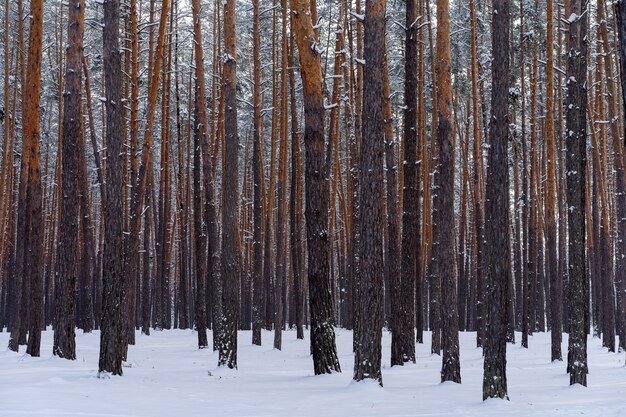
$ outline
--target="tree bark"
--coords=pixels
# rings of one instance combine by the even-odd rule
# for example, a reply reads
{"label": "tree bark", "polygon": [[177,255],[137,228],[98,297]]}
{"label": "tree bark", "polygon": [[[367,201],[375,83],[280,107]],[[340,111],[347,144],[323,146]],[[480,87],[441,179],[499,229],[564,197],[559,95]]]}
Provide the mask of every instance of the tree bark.
{"label": "tree bark", "polygon": [[261,105],[261,80],[260,41],[259,4],[260,0],[253,0],[253,123],[253,154],[252,158],[253,182],[253,287],[252,313],[253,323],[252,341],[253,345],[261,345],[261,333],[264,315],[263,272],[263,197],[264,178],[262,166]]}
{"label": "tree bark", "polygon": [[586,386],[587,364],[587,334],[586,327],[588,312],[588,293],[585,252],[585,202],[587,99],[586,77],[587,67],[587,13],[588,2],[584,0],[570,0],[569,30],[567,34],[567,95],[565,104],[566,118],[566,144],[567,198],[569,208],[568,225],[569,275],[570,329],[568,345],[568,370],[570,374],[570,385],[579,384]]}
{"label": "tree bark", "polygon": [[562,332],[562,278],[558,273],[557,243],[556,202],[557,183],[556,170],[555,136],[554,63],[554,21],[553,0],[547,0],[546,15],[547,22],[546,53],[546,129],[547,165],[547,178],[545,191],[546,199],[546,250],[547,270],[550,286],[551,352],[551,361],[562,360],[561,348]]}
{"label": "tree bark", "polygon": [[[59,280],[60,286],[57,290],[55,331],[53,353],[60,357],[71,360],[76,359],[75,328],[75,290],[78,268],[79,204],[77,181],[78,176],[79,148],[78,143],[83,141],[82,110],[81,60],[83,40],[85,5],[84,0],[69,5],[68,38],[66,52],[67,56],[64,97],[62,155],[62,174],[61,189],[62,201],[60,227],[61,235],[59,246]],[[84,240],[86,245],[87,236]]]}
{"label": "tree bark", "polygon": [[236,81],[237,47],[235,27],[236,0],[227,0],[224,6],[224,36],[223,81],[222,92],[224,99],[224,128],[225,134],[224,151],[224,165],[223,190],[229,190],[224,195],[222,241],[222,260],[221,264],[222,282],[222,325],[219,330],[222,334],[219,350],[219,356],[218,365],[237,369],[237,335],[240,262],[239,226],[237,217],[239,201],[238,166],[238,146]]}
{"label": "tree bark", "polygon": [[104,238],[102,307],[99,373],[111,373],[115,375],[122,375],[123,336],[122,309],[124,294],[124,240],[123,233],[124,213],[122,197],[123,193],[123,151],[122,82],[121,53],[119,45],[119,30],[120,8],[119,0],[104,0],[103,55],[106,98],[106,141],[107,151],[105,201],[103,206]]}
{"label": "tree bark", "polygon": [[304,91],[305,129],[304,135],[305,149],[306,209],[305,207],[307,235],[309,293],[311,336],[311,346],[315,375],[341,371],[336,349],[334,328],[332,322],[332,306],[329,289],[328,250],[329,240],[327,215],[328,211],[329,191],[328,183],[325,177],[324,156],[324,127],[323,82],[319,50],[310,11],[310,3],[306,0],[290,0],[294,30],[300,58],[300,67]]}
{"label": "tree bark", "polygon": [[364,51],[365,61],[363,99],[367,104],[363,110],[363,148],[361,164],[361,190],[360,194],[361,214],[361,239],[359,251],[360,264],[359,289],[359,337],[355,354],[354,379],[358,381],[368,378],[375,379],[382,385],[381,361],[381,349],[383,306],[383,284],[382,279],[384,274],[383,253],[384,214],[383,210],[384,188],[384,176],[383,167],[385,142],[392,138],[385,138],[383,105],[384,107],[383,87],[384,81],[386,0],[366,0]]}
{"label": "tree bark", "polygon": [[392,306],[397,302],[401,315],[400,322],[392,330],[392,350],[391,365],[401,365],[407,361],[415,362],[415,302],[422,304],[421,296],[416,297],[416,282],[420,281],[419,255],[420,244],[419,221],[420,183],[419,172],[420,167],[417,160],[417,147],[418,133],[417,118],[418,68],[416,64],[418,56],[418,5],[416,0],[406,0],[406,22],[405,45],[406,53],[404,66],[405,70],[404,93],[405,98],[404,121],[404,172],[402,228],[400,293],[397,299],[392,295]]}
{"label": "tree bark", "polygon": [[35,357],[40,356],[41,329],[43,317],[42,313],[43,281],[42,256],[44,235],[42,205],[41,164],[39,108],[40,102],[43,25],[43,0],[33,0],[31,4],[28,55],[23,91],[23,136],[22,155],[28,155],[23,158],[27,161],[28,171],[27,177],[22,177],[22,181],[26,181],[26,206],[20,205],[19,210],[26,210],[26,228],[28,236],[23,259],[24,265],[23,269],[24,275],[23,279],[30,285],[24,287],[25,294],[29,299],[28,342],[27,353]]}
{"label": "tree bark", "polygon": [[492,0],[492,6],[494,11],[493,18],[492,44],[493,56],[491,119],[490,124],[490,146],[488,158],[488,171],[486,187],[486,213],[485,248],[486,252],[488,309],[487,316],[487,336],[484,355],[483,399],[498,397],[508,399],[506,372],[506,338],[508,322],[506,312],[508,288],[511,281],[509,211],[508,128],[508,101],[510,58],[509,51],[509,33],[510,27],[509,0]]}
{"label": "tree bark", "polygon": [[449,381],[461,383],[459,352],[458,325],[457,284],[458,273],[456,264],[455,243],[454,188],[454,134],[452,126],[452,98],[450,22],[449,0],[437,0],[437,57],[438,113],[437,141],[439,148],[439,187],[435,204],[436,234],[435,239],[436,245],[433,249],[433,257],[438,275],[437,279],[441,288],[441,301],[440,314],[442,335],[441,339],[443,352],[441,378],[442,382]]}

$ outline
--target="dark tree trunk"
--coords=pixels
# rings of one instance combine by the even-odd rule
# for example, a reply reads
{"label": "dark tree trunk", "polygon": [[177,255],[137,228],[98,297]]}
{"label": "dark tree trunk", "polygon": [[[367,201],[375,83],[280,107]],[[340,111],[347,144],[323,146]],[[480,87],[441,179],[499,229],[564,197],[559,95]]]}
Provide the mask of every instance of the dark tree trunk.
{"label": "dark tree trunk", "polygon": [[[384,73],[383,93],[384,107],[383,119],[384,125],[384,138],[385,170],[387,185],[387,233],[385,255],[385,265],[388,276],[385,293],[388,297],[391,311],[390,325],[392,333],[392,338],[396,336],[396,349],[392,349],[392,356],[395,352],[396,364],[403,364],[401,348],[402,348],[402,328],[403,312],[401,294],[401,248],[398,208],[398,165],[396,155],[396,141],[393,130],[393,122],[387,50],[387,46],[385,41]],[[414,291],[414,286],[408,298],[411,307],[415,305]],[[411,332],[410,344],[414,347],[414,331]],[[419,241],[415,244],[419,247]],[[414,307],[410,312],[414,313]],[[416,314],[410,314],[414,318]],[[415,325],[411,325],[412,331]]]}
{"label": "dark tree trunk", "polygon": [[[620,348],[626,349],[626,261],[622,258],[626,253],[626,193],[619,191],[617,197],[619,199],[617,216],[618,220],[618,247],[617,254],[619,279],[617,280],[619,285],[617,289],[622,299],[621,304],[621,311],[618,312],[621,316]],[[619,54],[619,68],[621,84],[622,100],[623,108],[626,108],[626,2],[623,0],[619,0],[614,3],[617,26],[617,31]],[[626,131],[623,138],[625,142],[621,149],[621,154],[617,154],[615,158],[621,158],[622,164],[616,164],[617,174],[617,190],[623,190],[626,185],[624,183],[624,150],[626,147]],[[625,130],[626,128],[626,123],[623,123]]]}
{"label": "dark tree trunk", "polygon": [[84,333],[88,333],[92,331],[94,327],[94,315],[93,290],[94,278],[96,270],[96,244],[93,233],[93,226],[91,212],[91,201],[89,187],[89,180],[84,128],[77,145],[78,163],[78,172],[80,189],[79,193],[80,209],[80,218],[82,237],[83,241],[79,275],[78,273],[79,289],[79,294],[81,309],[78,326],[82,329]]}
{"label": "dark tree trunk", "polygon": [[292,154],[290,200],[290,233],[293,279],[293,289],[296,331],[298,339],[304,339],[303,322],[303,277],[304,267],[302,229],[302,179],[300,139],[297,108],[294,63],[294,56],[295,40],[293,35],[290,35],[290,49],[288,58],[291,108],[291,136]]}
{"label": "dark tree trunk", "polygon": [[261,110],[261,74],[260,47],[259,4],[260,0],[253,0],[253,80],[254,84],[253,91],[253,154],[252,158],[253,180],[253,285],[252,316],[253,324],[252,343],[261,346],[261,332],[263,324],[265,300],[263,290],[263,190],[264,182],[262,164]]}
{"label": "dark tree trunk", "polygon": [[383,254],[384,213],[383,209],[384,189],[384,176],[383,167],[385,142],[392,138],[385,138],[383,105],[384,106],[383,90],[385,63],[385,28],[386,0],[366,0],[364,52],[365,63],[363,99],[367,104],[363,110],[363,148],[361,164],[361,190],[360,194],[361,212],[361,239],[359,251],[360,264],[359,289],[359,335],[355,357],[354,379],[358,381],[368,378],[375,379],[382,385],[381,361],[381,348],[383,309],[383,277],[384,273]]}
{"label": "dark tree trunk", "polygon": [[566,118],[566,147],[567,199],[569,207],[568,223],[569,277],[570,329],[568,347],[568,370],[570,374],[570,384],[580,384],[586,386],[587,364],[587,334],[586,327],[588,312],[588,290],[585,254],[585,200],[587,100],[587,12],[588,2],[584,0],[570,0],[569,29],[567,33],[567,95],[565,104]]}
{"label": "dark tree trunk", "polygon": [[418,56],[418,25],[414,23],[418,17],[418,2],[414,0],[406,0],[406,22],[407,28],[405,42],[406,55],[405,60],[405,74],[404,93],[405,97],[404,124],[404,173],[402,227],[400,295],[396,301],[392,294],[392,303],[398,303],[401,314],[401,321],[396,329],[392,329],[392,350],[391,365],[400,365],[408,361],[415,362],[415,303],[421,303],[421,291],[417,295],[416,288],[420,271],[418,254],[421,247],[419,228],[419,217],[420,185],[418,172],[421,167],[417,162],[417,142],[418,138],[417,111],[418,68],[416,64]]}
{"label": "dark tree trunk", "polygon": [[[143,272],[141,275],[142,282],[141,287],[141,313],[142,333],[146,335],[150,335],[151,303],[152,285],[151,272],[152,248],[151,244],[152,222],[152,210],[145,210],[144,225],[144,242],[143,265]],[[146,204],[147,206],[152,204],[151,192],[151,184],[148,184],[146,199]]]}
{"label": "dark tree trunk", "polygon": [[487,338],[485,346],[484,360],[483,399],[496,397],[508,399],[506,371],[506,339],[508,320],[506,309],[508,290],[511,280],[511,265],[509,239],[509,211],[508,130],[508,94],[510,61],[509,44],[510,17],[508,0],[492,0],[492,6],[494,11],[493,18],[492,44],[493,58],[491,119],[489,132],[490,136],[490,146],[488,160],[488,171],[486,187],[486,199],[485,258],[487,282]]}
{"label": "dark tree trunk", "polygon": [[[72,360],[76,358],[75,329],[75,289],[78,270],[79,202],[78,178],[79,147],[78,143],[83,141],[82,119],[81,66],[85,5],[84,0],[69,5],[68,38],[66,51],[67,60],[64,84],[65,84],[62,133],[63,132],[62,146],[61,193],[62,198],[60,227],[61,233],[59,245],[59,287],[56,291],[56,317],[53,353],[60,357]],[[89,244],[85,235],[83,245]]]}
{"label": "dark tree trunk", "polygon": [[238,149],[239,141],[237,129],[236,70],[237,48],[235,28],[235,0],[227,0],[224,6],[224,44],[223,81],[222,92],[224,99],[224,127],[225,131],[224,154],[224,167],[223,190],[229,190],[224,195],[221,268],[222,278],[222,318],[223,322],[219,330],[222,334],[219,347],[219,365],[237,369],[237,327],[240,268],[240,252],[238,216],[239,195],[238,174]]}
{"label": "dark tree trunk", "polygon": [[546,254],[547,266],[546,270],[550,287],[549,295],[550,301],[549,311],[550,315],[551,341],[551,361],[562,360],[561,348],[562,334],[562,278],[558,273],[557,243],[557,226],[556,219],[557,213],[556,200],[557,186],[556,165],[557,167],[555,144],[555,123],[554,114],[555,110],[554,69],[554,5],[553,0],[547,0],[546,5],[547,32],[546,49],[546,129],[547,165],[547,179],[544,191],[546,196]]}
{"label": "dark tree trunk", "polygon": [[124,273],[123,269],[124,249],[123,229],[124,225],[123,193],[124,173],[123,158],[118,157],[124,152],[122,101],[122,78],[121,55],[119,40],[120,0],[104,0],[103,55],[106,98],[106,135],[107,152],[106,175],[105,198],[103,210],[104,232],[102,307],[99,372],[109,372],[115,375],[122,375],[123,335],[122,308],[124,297]]}
{"label": "dark tree trunk", "polygon": [[[206,316],[207,317],[205,298],[206,269],[206,263],[207,259],[206,254],[206,236],[203,221],[201,190],[201,155],[200,142],[201,128],[199,127],[194,130],[194,135],[193,146],[194,150],[193,173],[193,187],[194,195],[193,199],[194,227],[194,237],[195,257],[194,261],[195,271],[195,325],[198,335],[198,347],[201,349],[208,347]],[[205,104],[199,100],[199,92],[200,87],[196,85],[195,109],[194,126],[199,126],[198,120],[199,108]]]}

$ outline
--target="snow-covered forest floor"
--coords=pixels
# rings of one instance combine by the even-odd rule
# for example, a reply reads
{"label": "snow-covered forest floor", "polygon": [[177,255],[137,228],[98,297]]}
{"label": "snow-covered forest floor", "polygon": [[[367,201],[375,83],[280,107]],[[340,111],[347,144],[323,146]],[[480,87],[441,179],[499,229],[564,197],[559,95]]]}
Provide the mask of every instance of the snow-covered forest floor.
{"label": "snow-covered forest floor", "polygon": [[[0,417],[40,416],[157,417],[226,416],[345,416],[349,417],[372,416],[390,417],[397,416],[626,416],[626,370],[623,353],[609,354],[598,339],[590,339],[588,388],[570,385],[564,362],[550,363],[550,333],[539,333],[530,338],[530,350],[522,349],[518,343],[507,347],[507,367],[510,401],[494,400],[482,401],[482,350],[475,348],[475,333],[461,333],[461,362],[462,384],[439,383],[441,358],[430,354],[430,333],[424,334],[428,343],[417,345],[417,363],[391,369],[389,365],[390,334],[384,333],[383,389],[372,383],[352,383],[353,360],[351,332],[338,329],[337,342],[343,373],[314,377],[308,339],[298,342],[293,331],[283,333],[283,351],[272,349],[273,334],[264,331],[262,347],[252,346],[250,332],[239,332],[239,370],[216,369],[217,355],[211,349],[197,350],[196,334],[188,329],[155,332],[150,336],[137,335],[137,346],[131,346],[123,377],[97,378],[99,332],[77,335],[77,361],[68,361],[52,356],[52,331],[43,332],[42,358],[30,358],[21,346],[19,355],[6,349],[9,334],[0,332]],[[567,352],[567,335],[564,335],[563,352]]]}

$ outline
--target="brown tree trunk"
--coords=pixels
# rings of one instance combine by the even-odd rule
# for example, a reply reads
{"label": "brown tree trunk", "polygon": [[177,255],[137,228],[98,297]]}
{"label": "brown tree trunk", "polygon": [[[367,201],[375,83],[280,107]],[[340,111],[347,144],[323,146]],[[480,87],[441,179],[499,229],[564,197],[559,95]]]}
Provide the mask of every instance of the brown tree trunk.
{"label": "brown tree trunk", "polygon": [[481,143],[482,138],[480,124],[480,118],[479,87],[478,83],[479,75],[477,41],[477,28],[476,5],[474,0],[470,0],[471,40],[471,61],[473,136],[474,145],[473,150],[473,185],[474,193],[473,216],[474,263],[476,295],[476,312],[477,346],[484,346],[485,320],[485,282],[483,270],[483,240],[484,226],[482,174],[483,170]]}
{"label": "brown tree trunk", "polygon": [[26,226],[27,235],[23,259],[23,278],[29,284],[22,287],[29,300],[28,339],[27,353],[36,357],[40,356],[41,331],[43,318],[42,311],[43,271],[42,267],[43,233],[41,170],[39,109],[40,101],[43,24],[43,0],[32,0],[30,8],[30,21],[28,53],[25,82],[23,90],[23,142],[22,149],[23,161],[27,162],[28,174],[20,180],[26,182],[26,205],[20,205],[18,210],[26,210]]}
{"label": "brown tree trunk", "polygon": [[325,177],[324,156],[324,127],[323,82],[319,50],[310,12],[310,3],[306,0],[290,0],[294,30],[300,58],[300,69],[303,81],[304,93],[305,125],[304,137],[306,156],[305,176],[306,182],[306,215],[311,337],[311,346],[315,375],[340,371],[335,342],[335,335],[332,322],[332,306],[329,289],[328,252],[329,238],[327,228],[328,224],[327,219],[329,195],[328,183]]}
{"label": "brown tree trunk", "polygon": [[441,378],[442,382],[449,381],[461,383],[459,353],[457,288],[456,283],[458,275],[455,250],[454,182],[454,134],[452,124],[452,83],[450,65],[451,58],[450,23],[449,4],[448,0],[437,0],[437,58],[438,110],[437,140],[439,148],[439,187],[435,204],[435,215],[436,232],[433,250],[433,274],[441,287],[441,306],[435,305],[440,309],[441,329],[441,339],[443,352]]}
{"label": "brown tree trunk", "polygon": [[553,0],[548,0],[546,10],[547,27],[546,46],[546,119],[547,177],[545,192],[546,198],[546,255],[548,279],[550,284],[551,352],[551,361],[562,360],[561,348],[562,330],[562,278],[558,273],[557,242],[557,225],[556,220],[557,214],[556,199],[557,185],[556,168],[557,162],[555,148],[555,120],[554,115],[555,111],[554,66],[554,21]]}
{"label": "brown tree trunk", "polygon": [[[141,164],[137,173],[137,178],[133,186],[131,209],[130,232],[127,256],[125,266],[131,278],[127,285],[126,304],[129,308],[128,312],[134,312],[135,294],[135,278],[139,265],[139,240],[141,224],[141,212],[145,198],[148,175],[148,167],[151,163],[152,155],[152,147],[154,136],[154,128],[160,76],[163,64],[165,51],[166,31],[168,23],[170,0],[164,0],[161,6],[161,11],[156,49],[154,53],[154,62],[148,67],[152,69],[148,86],[148,93],[146,115],[146,123],[144,131],[144,139],[141,154]],[[157,306],[154,324],[155,328],[164,328],[164,313]],[[156,305],[161,305],[160,298]]]}
{"label": "brown tree trunk", "polygon": [[275,327],[274,348],[280,350],[282,346],[282,332],[284,324],[283,316],[286,309],[283,298],[283,291],[287,285],[287,261],[288,257],[286,228],[287,204],[286,194],[287,190],[287,162],[288,110],[288,91],[287,74],[288,70],[287,55],[287,11],[288,5],[287,0],[281,0],[282,29],[281,58],[281,73],[280,84],[281,88],[280,103],[280,147],[278,177],[278,202],[277,225],[277,258],[275,282]]}

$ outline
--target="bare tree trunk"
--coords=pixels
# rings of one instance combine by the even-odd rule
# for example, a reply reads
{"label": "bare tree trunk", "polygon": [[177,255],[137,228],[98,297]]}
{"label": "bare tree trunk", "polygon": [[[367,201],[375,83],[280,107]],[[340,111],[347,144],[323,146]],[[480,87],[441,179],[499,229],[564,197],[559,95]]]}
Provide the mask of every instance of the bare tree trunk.
{"label": "bare tree trunk", "polygon": [[99,372],[111,373],[115,375],[122,375],[123,336],[122,309],[124,294],[124,268],[123,259],[124,253],[123,218],[123,159],[117,156],[123,153],[122,86],[121,52],[119,45],[119,30],[120,8],[119,0],[104,0],[103,54],[106,98],[106,137],[107,155],[106,174],[105,199],[103,208],[104,238],[102,309]]}
{"label": "bare tree trunk", "polygon": [[510,16],[508,0],[492,0],[492,6],[494,10],[493,19],[492,46],[493,53],[492,94],[490,132],[490,146],[488,160],[488,171],[486,187],[486,219],[485,248],[486,252],[488,309],[487,318],[487,337],[484,356],[483,399],[498,397],[508,399],[506,371],[506,341],[508,318],[505,313],[511,274],[509,213],[508,126],[508,99],[510,62],[509,45]]}
{"label": "bare tree trunk", "polygon": [[547,167],[547,177],[545,193],[546,197],[546,250],[547,270],[550,286],[551,352],[551,361],[562,360],[561,348],[562,332],[562,277],[558,274],[556,204],[557,181],[556,172],[555,132],[554,67],[554,21],[553,0],[547,0],[546,15],[547,22],[546,53],[546,127]]}
{"label": "bare tree trunk", "polygon": [[436,245],[433,249],[433,256],[437,277],[441,290],[441,306],[435,306],[440,310],[442,348],[443,352],[441,378],[442,382],[449,381],[461,383],[459,352],[458,326],[457,283],[458,275],[455,250],[454,181],[454,133],[452,125],[452,103],[451,54],[449,0],[437,0],[437,52],[438,116],[437,139],[439,150],[439,187],[435,204],[436,233],[435,238]]}
{"label": "bare tree trunk", "polygon": [[288,5],[287,0],[281,0],[282,23],[281,62],[281,76],[280,83],[281,87],[280,110],[280,147],[278,177],[278,202],[277,225],[277,258],[275,282],[275,326],[274,349],[282,349],[282,332],[284,324],[283,316],[286,308],[283,298],[283,292],[287,285],[287,261],[288,257],[286,228],[287,204],[286,194],[287,190],[287,163],[288,109],[288,92],[287,73],[288,69],[287,58],[287,11]]}
{"label": "bare tree trunk", "polygon": [[[621,85],[622,101],[622,108],[626,110],[626,4],[623,0],[619,0],[614,3],[617,29],[617,34],[619,54],[619,69]],[[618,260],[623,256],[626,249],[623,249],[622,245],[626,244],[626,213],[621,213],[621,207],[626,206],[624,192],[619,195],[618,210],[618,233],[620,244],[618,251]],[[620,334],[620,346],[626,350],[626,272],[621,275],[621,288],[617,288],[622,297],[622,331]],[[622,271],[626,269],[626,262],[620,259],[620,264]],[[624,158],[624,147],[626,147],[626,142],[622,146],[622,155],[615,155],[619,158]],[[618,190],[624,190],[620,186],[618,181],[617,186]],[[624,165],[622,161],[622,177],[624,174]],[[624,141],[626,141],[626,132],[624,134]],[[626,121],[622,124],[626,127]],[[617,175],[621,176],[618,170]]]}
{"label": "bare tree trunk", "polygon": [[566,118],[566,144],[567,196],[569,208],[568,225],[569,245],[569,275],[570,329],[568,347],[568,370],[570,374],[570,385],[579,384],[586,386],[587,364],[587,334],[585,326],[588,313],[588,295],[585,252],[585,185],[587,94],[586,82],[587,62],[587,13],[588,2],[584,0],[570,0],[569,30],[567,34],[567,95],[565,104]]}
{"label": "bare tree trunk", "polygon": [[406,51],[404,93],[405,99],[404,120],[404,175],[402,225],[400,293],[397,299],[392,295],[392,306],[398,305],[401,315],[401,321],[392,330],[392,350],[391,365],[401,365],[407,361],[415,362],[415,308],[416,302],[421,304],[420,296],[416,297],[416,282],[420,281],[419,255],[420,247],[419,218],[420,185],[419,168],[417,158],[418,122],[417,110],[418,76],[416,63],[418,56],[418,5],[416,0],[406,0],[406,28],[405,47]]}
{"label": "bare tree trunk", "polygon": [[291,107],[291,144],[292,148],[291,155],[292,160],[291,169],[290,210],[290,235],[294,292],[295,325],[298,339],[304,339],[303,318],[303,294],[304,256],[302,230],[302,167],[299,128],[297,108],[294,66],[294,55],[295,41],[293,33],[293,19],[290,18],[291,27],[290,46],[288,59]]}
{"label": "bare tree trunk", "polygon": [[[149,174],[148,167],[151,163],[154,134],[154,128],[161,71],[164,61],[166,34],[170,4],[170,0],[164,0],[161,7],[161,11],[156,49],[154,53],[154,62],[152,62],[149,82],[146,115],[146,123],[144,131],[144,139],[141,154],[141,164],[137,173],[137,178],[133,186],[130,220],[130,233],[125,266],[131,279],[127,286],[126,304],[129,308],[128,312],[134,312],[135,294],[135,278],[138,269],[139,261],[139,241],[141,221],[141,212],[144,202]],[[163,328],[165,318],[162,309],[157,308],[162,304],[158,298],[156,301],[155,328]],[[159,282],[157,277],[157,289],[159,286]]]}
{"label": "bare tree trunk", "polygon": [[384,195],[384,177],[383,166],[385,141],[380,138],[385,138],[384,121],[384,108],[385,32],[386,0],[366,0],[364,52],[365,65],[363,99],[367,104],[363,111],[363,148],[361,166],[361,185],[360,200],[362,209],[361,216],[361,239],[359,251],[360,264],[359,291],[359,335],[355,357],[354,379],[358,381],[368,378],[375,379],[382,385],[381,361],[381,348],[383,309],[383,243],[384,221],[383,203]]}
{"label": "bare tree trunk", "polygon": [[223,190],[229,190],[224,195],[222,243],[222,260],[221,264],[222,280],[222,316],[223,324],[219,330],[222,334],[219,349],[219,365],[237,369],[237,328],[240,264],[240,245],[238,231],[239,226],[237,217],[239,200],[238,169],[238,147],[239,141],[237,127],[236,73],[237,47],[235,28],[235,0],[227,0],[224,6],[224,29],[223,88],[222,92],[224,99],[224,125],[225,133]]}
{"label": "bare tree trunk", "polygon": [[253,180],[253,276],[253,295],[252,306],[253,326],[252,343],[261,346],[261,333],[263,322],[265,302],[263,291],[263,194],[264,182],[262,164],[261,108],[261,82],[260,39],[261,35],[259,21],[259,0],[253,0],[253,108],[253,154],[252,158]]}
{"label": "bare tree trunk", "polygon": [[335,342],[335,335],[332,323],[332,305],[329,289],[328,252],[329,238],[327,228],[328,224],[327,219],[329,195],[328,183],[325,177],[324,158],[324,127],[323,82],[319,50],[310,11],[310,3],[306,0],[291,0],[293,25],[300,58],[300,69],[303,81],[304,93],[305,125],[304,137],[306,156],[305,176],[306,180],[306,214],[309,292],[311,321],[311,346],[315,375],[340,371]]}
{"label": "bare tree trunk", "polygon": [[29,283],[29,287],[23,286],[28,291],[22,295],[28,295],[29,301],[28,340],[27,353],[36,357],[40,356],[41,331],[43,318],[42,309],[43,271],[42,267],[43,233],[41,170],[39,109],[40,101],[43,26],[43,0],[38,0],[31,1],[28,55],[25,83],[23,91],[23,140],[22,155],[29,155],[24,158],[27,162],[28,170],[27,177],[22,177],[22,181],[26,181],[26,206],[19,205],[19,210],[26,210],[26,225],[27,235],[23,259],[24,265],[23,270],[24,274],[23,278]]}
{"label": "bare tree trunk", "polygon": [[[78,264],[79,206],[77,184],[80,157],[77,153],[81,150],[78,144],[84,140],[82,125],[82,82],[81,60],[83,40],[85,7],[84,0],[80,0],[69,7],[67,54],[67,62],[65,76],[64,108],[63,115],[62,166],[61,193],[62,197],[61,218],[61,240],[59,244],[59,280],[60,286],[57,290],[55,331],[53,353],[60,357],[72,360],[76,359],[75,329],[75,290]],[[84,245],[88,239],[84,236]]]}
{"label": "bare tree trunk", "polygon": [[480,126],[480,110],[478,77],[479,79],[477,40],[477,28],[476,5],[474,0],[470,0],[471,40],[471,60],[473,135],[474,146],[473,151],[473,187],[474,191],[473,218],[474,228],[473,232],[474,246],[474,265],[476,286],[476,312],[477,346],[484,346],[485,320],[485,288],[483,268],[483,239],[484,227],[482,173],[483,169],[481,143],[482,138]]}

